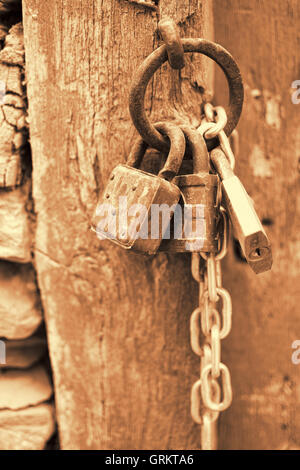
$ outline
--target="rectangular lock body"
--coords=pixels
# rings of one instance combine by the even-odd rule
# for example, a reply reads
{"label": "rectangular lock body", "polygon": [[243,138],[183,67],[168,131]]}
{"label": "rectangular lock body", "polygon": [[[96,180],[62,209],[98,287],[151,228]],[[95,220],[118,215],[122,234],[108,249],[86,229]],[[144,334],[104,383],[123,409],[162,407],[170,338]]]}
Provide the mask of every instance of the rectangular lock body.
{"label": "rectangular lock body", "polygon": [[[159,251],[176,252],[216,252],[218,249],[218,232],[217,228],[218,218],[218,198],[219,180],[218,176],[203,172],[195,174],[179,175],[174,180],[181,190],[182,220],[179,217],[176,221],[176,213],[170,224],[170,238],[163,240]],[[177,224],[181,225],[179,233]]]}
{"label": "rectangular lock body", "polygon": [[267,237],[260,221],[257,215],[249,196],[246,191],[239,178],[234,176],[222,180],[222,188],[226,203],[226,207],[229,213],[235,233],[239,241],[245,257],[248,263],[256,274],[270,269],[272,265],[272,255],[270,245]]}
{"label": "rectangular lock body", "polygon": [[[100,238],[104,237],[109,239],[123,248],[150,254],[154,254],[158,249],[162,239],[163,234],[160,227],[157,237],[153,238],[151,219],[152,206],[164,204],[170,206],[176,205],[180,197],[180,192],[178,187],[174,184],[160,177],[129,166],[124,164],[119,164],[113,171],[110,176],[109,181],[101,199],[99,201],[93,220],[93,226]],[[103,213],[106,211],[106,220],[103,219]]]}

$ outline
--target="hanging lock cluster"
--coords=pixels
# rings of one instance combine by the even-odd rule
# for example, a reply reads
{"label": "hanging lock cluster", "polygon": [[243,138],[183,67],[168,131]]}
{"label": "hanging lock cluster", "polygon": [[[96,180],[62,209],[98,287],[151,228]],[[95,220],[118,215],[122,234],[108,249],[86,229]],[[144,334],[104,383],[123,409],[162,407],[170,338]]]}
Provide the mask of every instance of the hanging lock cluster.
{"label": "hanging lock cluster", "polygon": [[[150,54],[136,72],[130,93],[129,107],[132,120],[141,137],[136,140],[126,163],[118,165],[112,172],[94,215],[93,227],[99,237],[109,239],[123,248],[153,255],[159,251],[178,253],[192,252],[192,275],[199,284],[199,304],[191,316],[191,347],[200,358],[200,376],[192,388],[191,399],[191,413],[194,420],[201,425],[202,449],[216,449],[216,424],[219,413],[229,407],[232,399],[230,374],[226,365],[221,362],[221,341],[230,333],[232,310],[230,294],[222,287],[221,262],[226,253],[229,237],[229,219],[248,264],[256,274],[271,269],[272,259],[270,243],[254,208],[253,203],[241,182],[234,173],[235,157],[230,144],[229,135],[236,144],[236,127],[242,110],[243,100],[243,86],[239,68],[231,55],[221,46],[205,39],[180,38],[176,24],[170,19],[160,20],[158,29],[164,44]],[[173,69],[181,69],[184,65],[184,53],[203,53],[214,60],[224,71],[229,87],[229,102],[227,113],[223,107],[214,107],[208,103],[204,105],[199,128],[167,122],[152,124],[145,113],[144,102],[146,88],[155,71],[167,60]],[[148,147],[160,151],[161,168],[157,175],[143,170],[143,158]],[[189,162],[190,172],[185,171]],[[222,309],[217,308],[221,301]]]}
{"label": "hanging lock cluster", "polygon": [[[107,238],[124,248],[148,254],[155,254],[158,250],[170,252],[193,252],[216,253],[220,242],[219,224],[221,198],[230,217],[236,238],[238,239],[247,262],[256,274],[271,269],[272,259],[270,243],[255,211],[252,201],[241,182],[234,174],[234,156],[231,150],[228,137],[234,129],[240,117],[243,101],[243,85],[238,67],[231,55],[219,45],[203,39],[180,39],[176,24],[168,18],[160,21],[158,29],[165,43],[146,58],[139,68],[134,78],[130,94],[129,106],[132,119],[141,136],[134,144],[126,164],[120,164],[113,170],[106,188],[98,204],[93,221],[93,226],[100,238]],[[144,98],[147,85],[154,73],[167,59],[171,66],[178,69],[184,67],[184,56],[185,52],[199,52],[208,56],[221,66],[228,81],[230,101],[227,114],[222,107],[213,108],[209,103],[204,106],[204,115],[199,129],[184,125],[179,126],[169,122],[151,124],[146,115],[144,107]],[[147,146],[160,150],[162,167],[157,176],[140,168]],[[182,164],[187,145],[193,162],[193,170],[190,175],[184,173]],[[157,211],[161,209],[161,205],[168,209],[167,217],[173,216],[173,220],[161,219]],[[108,206],[111,208],[103,221],[103,215]],[[196,226],[199,232],[192,230]]]}

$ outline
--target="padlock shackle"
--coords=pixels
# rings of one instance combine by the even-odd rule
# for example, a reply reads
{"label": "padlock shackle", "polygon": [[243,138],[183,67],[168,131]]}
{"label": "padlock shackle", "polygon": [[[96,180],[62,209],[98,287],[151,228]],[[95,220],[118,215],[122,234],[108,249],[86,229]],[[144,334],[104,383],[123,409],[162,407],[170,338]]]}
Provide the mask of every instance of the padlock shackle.
{"label": "padlock shackle", "polygon": [[206,144],[204,138],[196,129],[191,126],[185,125],[179,125],[184,134],[191,150],[193,158],[193,173],[198,173],[202,172],[209,173],[209,156]]}
{"label": "padlock shackle", "polygon": [[133,146],[127,159],[126,164],[134,168],[139,168],[142,162],[145,153],[148,147],[148,144],[140,137],[139,137],[134,140]]}
{"label": "padlock shackle", "polygon": [[[169,122],[159,122],[154,124],[154,126],[158,131],[167,136],[170,142],[170,150],[166,161],[163,167],[158,174],[158,176],[170,182],[178,173],[182,163],[186,146],[184,133],[179,126]],[[127,165],[131,166],[135,168],[139,168],[148,145],[139,136],[134,143],[133,147],[127,160]]]}

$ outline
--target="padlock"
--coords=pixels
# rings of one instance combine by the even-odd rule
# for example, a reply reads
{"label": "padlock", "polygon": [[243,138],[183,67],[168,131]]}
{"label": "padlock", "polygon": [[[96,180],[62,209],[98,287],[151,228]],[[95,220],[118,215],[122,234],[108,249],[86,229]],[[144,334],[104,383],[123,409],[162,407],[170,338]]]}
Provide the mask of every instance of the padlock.
{"label": "padlock", "polygon": [[169,231],[165,232],[164,238],[160,247],[160,251],[175,252],[214,252],[218,251],[218,226],[220,194],[220,181],[218,175],[209,173],[209,156],[204,139],[198,131],[188,126],[180,126],[186,137],[193,159],[193,174],[177,175],[173,182],[180,188],[182,197],[180,201],[181,211],[175,212],[171,222]]}
{"label": "padlock", "polygon": [[158,226],[160,220],[154,220],[154,210],[162,205],[173,210],[180,198],[180,190],[172,181],[180,168],[185,150],[185,140],[184,135],[180,128],[171,123],[157,123],[155,127],[170,139],[170,150],[165,164],[157,176],[139,169],[147,146],[140,137],[136,142],[126,164],[119,164],[110,175],[109,182],[98,204],[93,220],[93,227],[99,238],[107,238],[124,248],[155,255],[159,247],[164,231],[168,227]]}
{"label": "padlock", "polygon": [[239,179],[234,173],[226,156],[219,146],[211,151],[211,160],[222,181],[222,191],[235,234],[238,239],[247,262],[256,274],[264,272],[272,268],[272,255],[270,243],[261,223],[257,215],[252,202],[243,185]]}

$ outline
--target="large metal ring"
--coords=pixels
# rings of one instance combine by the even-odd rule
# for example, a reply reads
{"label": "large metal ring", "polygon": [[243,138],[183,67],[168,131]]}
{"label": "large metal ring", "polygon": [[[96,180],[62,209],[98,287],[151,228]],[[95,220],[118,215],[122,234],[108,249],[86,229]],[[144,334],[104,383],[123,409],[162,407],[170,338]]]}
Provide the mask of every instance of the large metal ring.
{"label": "large metal ring", "polygon": [[[139,67],[134,78],[129,98],[129,108],[132,120],[136,128],[144,140],[152,147],[165,152],[169,151],[169,142],[153,126],[146,115],[144,107],[144,99],[147,86],[152,76],[158,69],[168,58],[166,46],[162,45],[150,54]],[[241,75],[238,67],[234,59],[228,51],[218,44],[204,39],[183,38],[182,43],[185,53],[194,52],[202,53],[215,61],[222,69],[226,76],[229,88],[229,106],[227,112],[228,120],[224,130],[228,137],[236,126],[239,120],[243,106],[244,92]]]}

